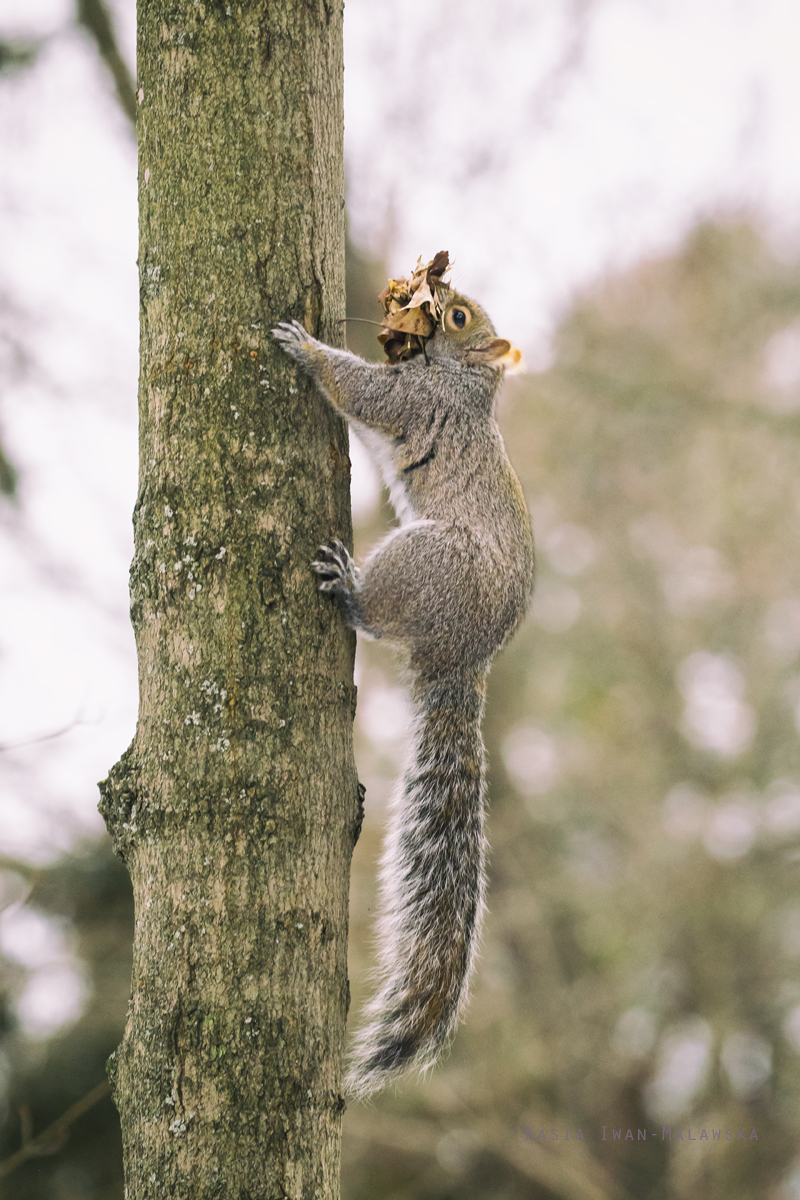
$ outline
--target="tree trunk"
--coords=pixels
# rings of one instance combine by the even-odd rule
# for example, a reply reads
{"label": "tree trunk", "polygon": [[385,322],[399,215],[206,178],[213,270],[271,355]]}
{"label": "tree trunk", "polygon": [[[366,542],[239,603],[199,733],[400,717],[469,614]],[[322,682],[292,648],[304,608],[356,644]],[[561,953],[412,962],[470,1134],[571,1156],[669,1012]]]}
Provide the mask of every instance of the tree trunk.
{"label": "tree trunk", "polygon": [[111,1068],[123,1129],[128,1200],[338,1197],[341,1055],[347,1006],[346,948],[349,863],[358,823],[358,791],[351,746],[353,637],[344,628],[330,599],[317,592],[309,565],[318,545],[336,534],[349,539],[347,432],[275,347],[268,333],[277,320],[295,317],[335,345],[344,304],[341,0],[248,2],[218,0],[140,0],[138,42],[141,329],[140,466],[131,590],[140,672],[140,714],[135,740],[102,786],[101,809],[133,879],[136,909],[132,1004],[124,1039]]}

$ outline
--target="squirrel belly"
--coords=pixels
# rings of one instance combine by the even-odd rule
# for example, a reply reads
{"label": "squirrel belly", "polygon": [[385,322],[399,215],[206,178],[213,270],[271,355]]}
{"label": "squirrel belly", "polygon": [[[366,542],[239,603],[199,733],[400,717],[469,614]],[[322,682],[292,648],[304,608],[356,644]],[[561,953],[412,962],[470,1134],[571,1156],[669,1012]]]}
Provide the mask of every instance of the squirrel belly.
{"label": "squirrel belly", "polygon": [[414,718],[409,758],[394,798],[381,869],[377,992],[366,1010],[366,1026],[356,1035],[346,1090],[362,1099],[409,1067],[430,1068],[454,1031],[466,1001],[484,910],[485,876],[485,753],[480,731],[490,662],[522,621],[532,589],[534,564],[531,525],[521,488],[507,458],[492,410],[504,367],[495,357],[503,346],[484,311],[453,291],[438,328],[426,344],[426,355],[397,364],[372,364],[315,340],[296,322],[279,326],[273,336],[341,415],[367,434],[401,521],[358,568],[340,541],[324,546],[314,564],[321,590],[333,594],[349,627],[400,646],[407,658]]}

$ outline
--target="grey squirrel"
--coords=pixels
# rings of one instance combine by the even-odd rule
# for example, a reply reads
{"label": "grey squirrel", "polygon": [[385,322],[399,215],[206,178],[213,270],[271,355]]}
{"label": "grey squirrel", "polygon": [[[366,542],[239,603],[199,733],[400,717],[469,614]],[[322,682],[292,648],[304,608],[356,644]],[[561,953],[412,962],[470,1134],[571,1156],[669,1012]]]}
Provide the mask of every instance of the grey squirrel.
{"label": "grey squirrel", "polygon": [[349,627],[400,646],[406,653],[414,714],[412,751],[395,799],[381,867],[381,913],[378,926],[379,990],[367,1009],[368,1023],[357,1036],[345,1090],[359,1099],[371,1094],[408,1066],[431,1067],[455,1028],[465,1003],[484,909],[485,752],[480,731],[489,663],[521,623],[532,591],[534,563],[531,523],[521,487],[508,460],[492,410],[511,344],[497,337],[488,316],[475,302],[447,288],[442,314],[422,354],[398,363],[370,364],[351,353],[329,347],[310,336],[298,322],[280,324],[272,334],[339,413],[351,423],[377,459],[400,522],[358,568],[340,541],[321,548],[313,567],[322,590],[333,594]]}

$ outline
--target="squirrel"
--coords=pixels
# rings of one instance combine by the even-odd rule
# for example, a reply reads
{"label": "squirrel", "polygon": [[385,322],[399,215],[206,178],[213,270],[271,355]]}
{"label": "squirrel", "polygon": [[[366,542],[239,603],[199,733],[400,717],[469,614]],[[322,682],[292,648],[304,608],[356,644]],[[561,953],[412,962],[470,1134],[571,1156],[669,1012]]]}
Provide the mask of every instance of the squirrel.
{"label": "squirrel", "polygon": [[347,626],[374,638],[383,638],[405,651],[414,717],[411,753],[395,798],[381,866],[378,992],[367,1008],[367,1026],[357,1035],[345,1088],[356,1099],[367,1097],[407,1067],[430,1068],[448,1042],[465,1004],[484,910],[485,874],[485,753],[481,733],[487,674],[492,660],[523,620],[533,587],[534,557],[531,521],[520,484],[508,460],[493,410],[511,344],[499,338],[480,305],[448,288],[443,311],[421,354],[397,363],[374,364],[315,340],[297,321],[279,324],[272,335],[340,415],[347,418],[377,460],[400,523],[379,543],[359,569],[340,540],[321,548],[312,568],[320,576],[319,588],[335,597]]}

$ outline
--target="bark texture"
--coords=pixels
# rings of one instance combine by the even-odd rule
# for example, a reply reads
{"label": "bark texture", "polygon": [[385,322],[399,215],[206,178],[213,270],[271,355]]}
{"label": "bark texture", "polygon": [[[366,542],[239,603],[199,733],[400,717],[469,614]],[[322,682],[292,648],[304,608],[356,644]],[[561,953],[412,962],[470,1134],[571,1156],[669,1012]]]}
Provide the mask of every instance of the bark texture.
{"label": "bark texture", "polygon": [[269,1200],[338,1196],[341,1055],[347,1006],[346,948],[349,863],[358,825],[358,791],[351,746],[353,641],[328,598],[318,594],[309,565],[320,542],[349,533],[347,432],[273,345],[268,331],[280,319],[297,318],[326,341],[337,344],[344,307],[341,1],[140,0],[138,46],[141,331],[140,468],[131,592],[140,671],[140,715],[135,741],[102,785],[101,809],[132,876],[137,907],[132,997],[128,1026],[111,1071],[123,1128],[128,1199]]}

